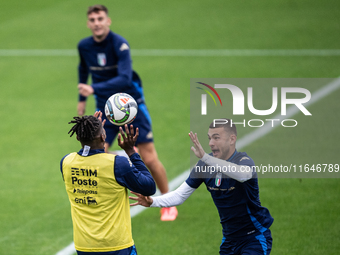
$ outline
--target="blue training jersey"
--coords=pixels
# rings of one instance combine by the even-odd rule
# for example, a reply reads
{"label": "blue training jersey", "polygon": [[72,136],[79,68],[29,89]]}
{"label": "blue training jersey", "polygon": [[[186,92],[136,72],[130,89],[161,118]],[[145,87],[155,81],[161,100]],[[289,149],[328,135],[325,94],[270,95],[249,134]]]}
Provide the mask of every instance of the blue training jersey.
{"label": "blue training jersey", "polygon": [[[79,83],[87,83],[89,74],[91,74],[93,88],[96,101],[96,105],[98,110],[104,111],[106,100],[112,95],[116,93],[122,92],[130,94],[137,102],[139,104],[144,102],[144,99],[141,81],[137,73],[132,70],[132,62],[130,54],[130,50],[128,42],[121,36],[110,31],[107,37],[101,42],[96,42],[92,36],[86,38],[80,41],[78,45],[78,50],[80,58],[80,62],[78,67]],[[85,101],[86,97],[79,95],[79,101]]]}
{"label": "blue training jersey", "polygon": [[[191,174],[186,181],[189,186],[196,189],[204,182],[213,199],[218,211],[223,230],[223,236],[230,238],[237,238],[250,236],[262,233],[270,227],[273,221],[273,219],[267,208],[261,206],[259,195],[259,190],[257,176],[255,171],[252,178],[242,183],[231,178],[223,178],[216,181],[216,174],[207,178],[194,178],[195,174]],[[226,161],[239,165],[255,166],[254,161],[244,152],[238,152],[235,150],[234,154]],[[205,163],[199,161],[196,166],[204,167]],[[195,171],[195,167],[191,172]]]}

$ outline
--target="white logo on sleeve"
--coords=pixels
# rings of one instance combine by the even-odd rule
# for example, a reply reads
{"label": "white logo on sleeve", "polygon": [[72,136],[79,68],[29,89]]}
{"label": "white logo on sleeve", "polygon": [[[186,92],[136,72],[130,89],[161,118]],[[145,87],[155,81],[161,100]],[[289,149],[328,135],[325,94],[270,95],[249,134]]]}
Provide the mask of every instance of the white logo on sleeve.
{"label": "white logo on sleeve", "polygon": [[128,50],[129,50],[129,46],[125,43],[123,43],[120,48],[119,50],[121,51]]}
{"label": "white logo on sleeve", "polygon": [[245,156],[241,158],[240,161],[245,160],[251,160],[247,157]]}
{"label": "white logo on sleeve", "polygon": [[127,159],[131,168],[133,165],[129,158],[127,158]]}

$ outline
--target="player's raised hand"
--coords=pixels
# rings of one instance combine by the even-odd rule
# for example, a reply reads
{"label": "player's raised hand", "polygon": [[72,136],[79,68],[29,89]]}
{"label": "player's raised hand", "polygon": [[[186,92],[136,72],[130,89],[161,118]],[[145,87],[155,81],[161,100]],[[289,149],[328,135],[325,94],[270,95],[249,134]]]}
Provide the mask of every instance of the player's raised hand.
{"label": "player's raised hand", "polygon": [[133,194],[137,196],[138,197],[135,197],[129,196],[130,199],[137,201],[137,202],[130,204],[130,206],[143,205],[141,206],[147,207],[151,207],[149,206],[153,203],[153,199],[149,196],[144,196],[141,194],[131,191],[129,191]]}
{"label": "player's raised hand", "polygon": [[136,135],[134,131],[133,125],[130,125],[130,131],[127,124],[125,124],[125,134],[122,127],[119,128],[120,133],[118,133],[118,139],[117,137],[118,143],[118,145],[126,152],[128,156],[130,156],[135,153],[134,146],[139,134],[139,130],[140,129],[136,128]]}
{"label": "player's raised hand", "polygon": [[205,152],[198,139],[197,134],[196,132],[195,134],[191,131],[190,130],[189,136],[191,139],[191,140],[194,144],[195,145],[191,147],[191,149],[195,154],[198,158],[202,158],[204,156]]}
{"label": "player's raised hand", "polygon": [[102,112],[100,111],[96,111],[93,116],[97,118],[102,122],[102,125],[103,127],[106,121],[106,119],[102,120]]}
{"label": "player's raised hand", "polygon": [[94,88],[93,90],[92,86],[82,83],[79,83],[78,86],[79,94],[80,94],[85,97],[87,97],[94,93]]}

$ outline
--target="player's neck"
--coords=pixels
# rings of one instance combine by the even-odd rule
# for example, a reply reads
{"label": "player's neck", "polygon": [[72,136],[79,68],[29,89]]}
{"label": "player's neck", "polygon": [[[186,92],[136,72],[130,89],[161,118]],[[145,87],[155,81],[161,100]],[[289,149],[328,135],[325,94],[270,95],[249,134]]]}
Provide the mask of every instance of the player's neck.
{"label": "player's neck", "polygon": [[229,160],[235,152],[236,150],[236,148],[232,148],[228,154],[225,160]]}
{"label": "player's neck", "polygon": [[97,150],[104,149],[104,143],[99,143],[101,144],[95,143],[91,143],[93,144],[82,144],[83,150],[85,145],[86,145],[90,147],[90,150]]}
{"label": "player's neck", "polygon": [[95,36],[93,35],[94,42],[95,40],[98,44],[99,43],[105,40],[108,35],[110,31],[109,29],[106,33],[100,36]]}

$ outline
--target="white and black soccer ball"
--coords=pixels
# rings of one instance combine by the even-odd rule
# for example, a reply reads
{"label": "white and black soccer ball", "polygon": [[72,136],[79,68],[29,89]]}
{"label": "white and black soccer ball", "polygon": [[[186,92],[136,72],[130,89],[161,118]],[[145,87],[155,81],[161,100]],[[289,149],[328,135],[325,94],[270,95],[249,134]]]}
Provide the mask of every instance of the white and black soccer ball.
{"label": "white and black soccer ball", "polygon": [[105,108],[105,114],[108,120],[115,125],[120,126],[127,124],[130,124],[136,117],[138,110],[138,106],[136,102],[133,97],[126,93],[117,93],[113,95],[106,101]]}

